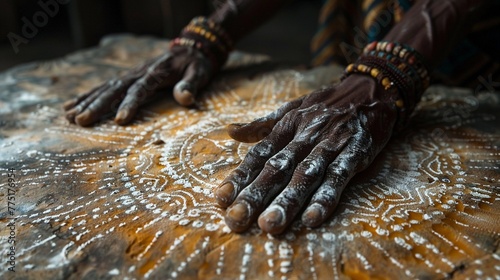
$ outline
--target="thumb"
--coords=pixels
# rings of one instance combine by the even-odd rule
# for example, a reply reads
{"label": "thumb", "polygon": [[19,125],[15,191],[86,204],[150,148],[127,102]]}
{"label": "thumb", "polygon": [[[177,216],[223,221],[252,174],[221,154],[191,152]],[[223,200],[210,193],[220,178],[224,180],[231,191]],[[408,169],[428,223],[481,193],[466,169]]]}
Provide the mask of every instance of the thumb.
{"label": "thumb", "polygon": [[185,106],[189,106],[195,103],[195,99],[199,89],[203,88],[208,82],[210,77],[210,68],[208,64],[200,60],[195,60],[189,64],[185,71],[182,79],[175,85],[173,94],[175,99],[180,105]]}
{"label": "thumb", "polygon": [[270,134],[277,122],[281,120],[286,114],[292,110],[298,108],[302,103],[304,97],[288,102],[278,109],[270,114],[264,117],[256,119],[249,123],[236,123],[228,125],[227,130],[229,136],[238,141],[248,143],[257,142],[261,140]]}

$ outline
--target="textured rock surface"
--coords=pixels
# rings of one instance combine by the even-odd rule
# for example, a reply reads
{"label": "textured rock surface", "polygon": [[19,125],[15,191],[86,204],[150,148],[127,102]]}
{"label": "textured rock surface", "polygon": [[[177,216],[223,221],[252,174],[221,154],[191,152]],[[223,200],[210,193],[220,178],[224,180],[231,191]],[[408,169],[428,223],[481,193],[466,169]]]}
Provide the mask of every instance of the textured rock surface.
{"label": "textured rock surface", "polygon": [[[370,168],[356,177],[347,189],[335,214],[324,226],[316,229],[305,228],[297,221],[286,234],[274,237],[261,233],[255,226],[246,234],[232,234],[222,221],[223,211],[215,205],[212,190],[232,168],[238,164],[251,145],[234,142],[223,131],[227,123],[247,121],[271,111],[282,103],[319,87],[339,75],[340,70],[334,67],[309,70],[277,70],[258,63],[263,57],[239,55],[233,59],[232,68],[214,82],[198,105],[198,110],[180,108],[168,97],[143,109],[133,125],[121,127],[106,119],[93,128],[81,128],[67,123],[59,106],[62,102],[122,72],[146,58],[160,54],[167,47],[167,42],[144,38],[114,37],[105,41],[101,47],[72,55],[60,60],[19,67],[0,75],[0,192],[2,269],[0,278],[37,279],[138,279],[148,277],[152,279],[310,279],[377,278],[397,279],[414,278],[500,278],[500,155],[500,96],[489,93],[473,95],[470,91],[437,87],[428,91],[409,129],[395,136]],[[16,273],[7,270],[8,237],[11,233],[7,225],[15,217]],[[8,175],[12,167],[18,189],[15,195],[9,194]],[[14,210],[8,212],[7,197],[16,198]],[[237,67],[246,63],[255,66]]]}

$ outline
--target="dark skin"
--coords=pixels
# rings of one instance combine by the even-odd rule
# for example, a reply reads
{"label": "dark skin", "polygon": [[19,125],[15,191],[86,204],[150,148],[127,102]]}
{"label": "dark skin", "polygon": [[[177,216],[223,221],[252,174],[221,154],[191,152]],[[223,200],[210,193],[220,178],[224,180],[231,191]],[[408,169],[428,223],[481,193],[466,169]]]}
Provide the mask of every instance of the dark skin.
{"label": "dark skin", "polygon": [[[176,46],[164,55],[146,62],[124,76],[108,82],[79,97],[65,103],[63,107],[66,111],[66,118],[71,122],[83,126],[92,125],[106,114],[116,111],[115,122],[121,125],[126,125],[132,120],[140,106],[157,96],[161,90],[173,87],[173,94],[175,99],[180,105],[189,106],[193,104],[198,93],[213,77],[219,69],[212,67],[211,63],[202,53],[195,49],[181,46]],[[278,11],[287,1],[283,0],[265,1],[237,0],[239,1],[229,1],[213,14],[209,18],[223,26],[232,39],[236,41],[254,29],[261,23]]]}
{"label": "dark skin", "polygon": [[115,123],[122,125],[126,125],[132,120],[140,106],[152,99],[162,90],[174,87],[174,97],[178,103],[184,106],[193,105],[197,90],[205,86],[213,75],[214,71],[211,66],[209,60],[196,50],[183,47],[175,47],[163,56],[153,59],[134,69],[124,76],[108,82],[79,97],[65,103],[66,117],[70,122],[83,126],[91,125],[100,119],[104,115],[116,110]]}
{"label": "dark skin", "polygon": [[[216,193],[219,204],[225,207],[229,206],[226,216],[226,222],[231,229],[238,232],[246,230],[257,218],[259,227],[266,232],[275,234],[280,233],[286,228],[307,204],[306,210],[302,213],[302,221],[307,226],[314,227],[318,226],[331,215],[339,201],[340,195],[352,176],[366,168],[390,138],[397,114],[394,104],[398,94],[387,94],[374,79],[364,76],[350,76],[341,83],[326,89],[314,92],[299,99],[286,104],[271,115],[248,124],[229,126],[229,135],[239,141],[248,142],[250,137],[271,131],[265,138],[251,149],[240,166],[229,175]],[[358,93],[360,84],[364,84],[362,95]]]}
{"label": "dark skin", "polygon": [[[223,207],[228,207],[225,219],[227,224],[233,231],[244,232],[255,220],[263,231],[273,234],[282,233],[299,214],[303,224],[310,227],[320,226],[334,212],[344,188],[353,176],[367,167],[386,144],[391,136],[397,119],[397,112],[394,102],[398,99],[397,92],[384,90],[372,77],[353,74],[340,83],[312,93],[286,104],[271,114],[247,124],[233,124],[228,127],[228,134],[238,141],[249,142],[261,141],[253,147],[239,166],[223,182],[215,191],[217,202]],[[182,105],[191,105],[200,89],[204,87],[217,72],[199,51],[185,47],[176,47],[162,57],[151,61],[122,77],[99,87],[79,98],[65,103],[66,115],[69,120],[83,126],[90,125],[119,105],[115,120],[119,124],[125,124],[131,121],[140,106],[155,95],[158,90],[174,86],[173,96]],[[384,40],[408,44],[421,54],[431,70],[441,60],[453,44],[462,37],[487,6],[488,1],[456,0],[421,0],[416,2],[401,22],[394,27]],[[211,19],[221,24],[235,41],[250,31],[280,8],[287,1],[242,0],[228,2],[212,15]]]}

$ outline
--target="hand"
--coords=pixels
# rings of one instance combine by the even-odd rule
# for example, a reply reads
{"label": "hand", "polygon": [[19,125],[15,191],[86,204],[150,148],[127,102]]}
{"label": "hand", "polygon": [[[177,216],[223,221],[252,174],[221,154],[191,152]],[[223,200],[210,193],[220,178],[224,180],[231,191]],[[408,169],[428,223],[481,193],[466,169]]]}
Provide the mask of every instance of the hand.
{"label": "hand", "polygon": [[368,166],[390,138],[397,116],[397,112],[394,102],[398,99],[397,92],[384,90],[372,77],[353,74],[339,84],[326,89],[317,91],[286,104],[266,117],[258,119],[248,124],[233,124],[228,127],[228,132],[231,137],[241,142],[252,142],[262,140],[252,148],[242,162],[223,182],[215,191],[217,202],[224,207],[228,207],[225,218],[226,224],[235,232],[245,231],[258,217],[258,225],[263,231],[273,234],[281,233],[308,204],[302,215],[302,223],[307,226],[314,227],[321,225],[333,212],[346,185],[353,176]]}
{"label": "hand", "polygon": [[120,78],[107,82],[80,96],[65,103],[66,117],[70,122],[83,126],[88,126],[100,119],[103,115],[116,112],[115,122],[121,125],[127,124],[132,120],[140,106],[155,97],[160,90],[174,86],[174,98],[180,105],[187,106],[193,104],[198,90],[206,85],[215,72],[209,60],[200,52],[193,48],[182,46],[174,46],[169,52],[162,56],[149,61]]}

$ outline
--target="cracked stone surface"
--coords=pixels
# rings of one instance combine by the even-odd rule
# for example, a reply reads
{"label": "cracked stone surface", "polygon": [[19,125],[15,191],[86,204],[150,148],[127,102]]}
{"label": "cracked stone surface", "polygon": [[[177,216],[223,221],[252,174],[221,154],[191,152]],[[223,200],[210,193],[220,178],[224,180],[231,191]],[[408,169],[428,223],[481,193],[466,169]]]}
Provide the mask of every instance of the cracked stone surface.
{"label": "cracked stone surface", "polygon": [[[0,279],[343,279],[351,278],[422,279],[500,278],[500,126],[500,96],[494,93],[472,94],[469,90],[433,87],[426,93],[409,128],[395,136],[369,169],[355,177],[343,195],[338,209],[325,225],[316,229],[307,228],[297,222],[285,233],[279,236],[264,235],[255,225],[245,234],[234,234],[223,224],[223,210],[216,206],[212,190],[242,159],[250,145],[232,141],[223,130],[227,123],[248,121],[272,111],[284,102],[309,92],[335,80],[342,73],[339,67],[308,69],[281,67],[264,62],[266,57],[237,53],[232,57],[227,70],[214,81],[199,101],[197,110],[178,107],[167,92],[162,100],[143,108],[135,122],[125,127],[117,126],[107,118],[92,128],[81,128],[66,122],[61,106],[63,102],[125,71],[139,62],[162,53],[167,47],[167,41],[126,36],[108,37],[99,47],[79,52],[57,60],[24,65],[0,74],[0,203],[2,267]],[[9,271],[8,254],[13,250],[15,257],[15,272]],[[8,241],[12,233],[16,242],[14,251]],[[15,176],[14,185],[9,185],[8,176]]]}

